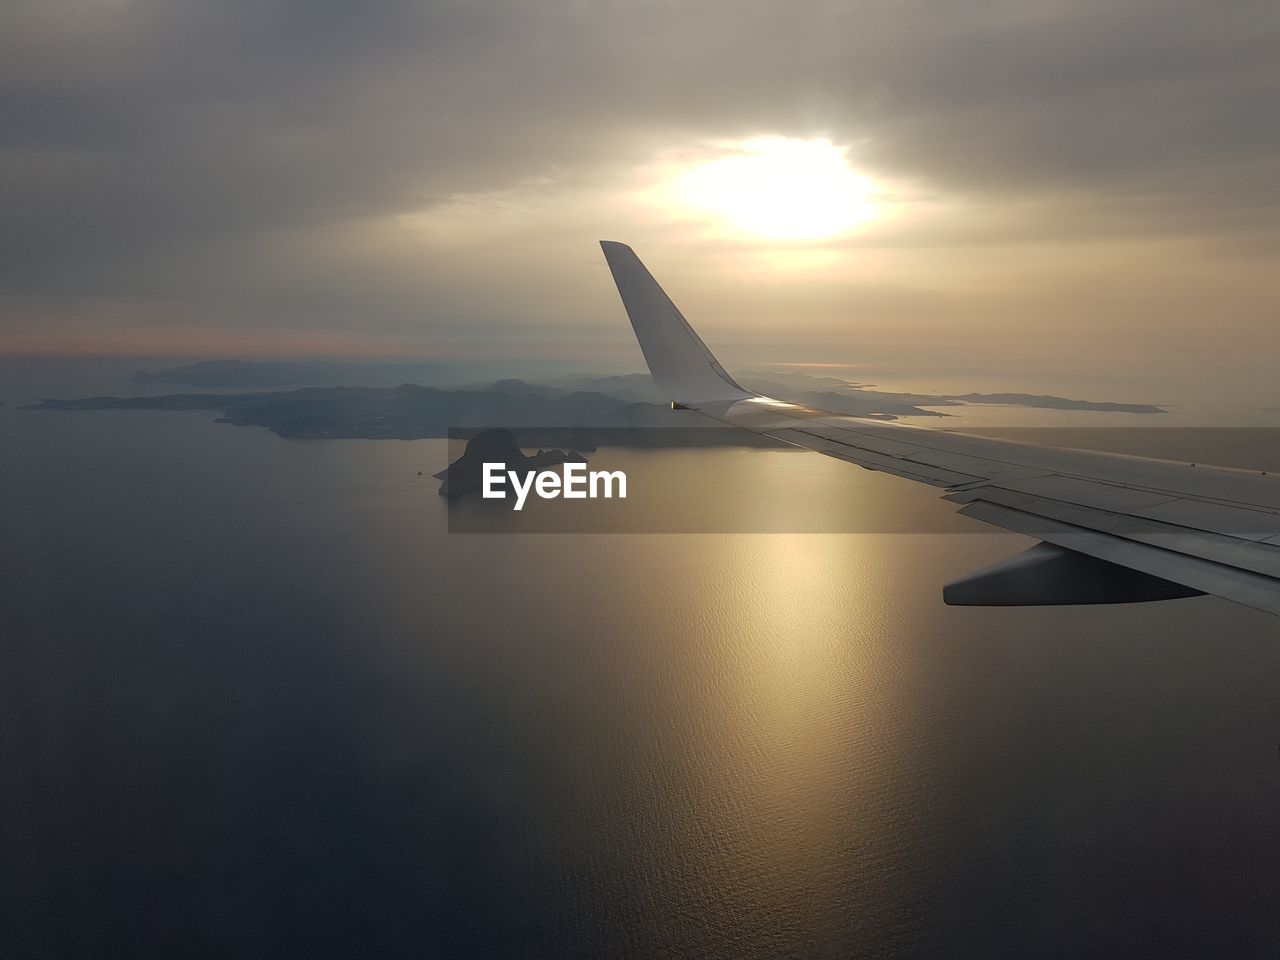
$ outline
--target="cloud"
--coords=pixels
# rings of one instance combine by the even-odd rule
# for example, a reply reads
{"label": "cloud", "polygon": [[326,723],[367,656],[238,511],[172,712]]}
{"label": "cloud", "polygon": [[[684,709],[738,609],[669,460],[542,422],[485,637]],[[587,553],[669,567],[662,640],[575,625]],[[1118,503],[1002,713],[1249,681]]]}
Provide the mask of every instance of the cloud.
{"label": "cloud", "polygon": [[[1274,166],[1280,131],[1272,116],[1280,91],[1280,17],[1273,3],[1103,2],[884,0],[782,4],[760,0],[600,3],[571,0],[424,3],[207,0],[177,5],[159,0],[17,0],[0,13],[0,47],[9,95],[0,104],[0,214],[6,224],[0,279],[7,302],[48,300],[41,324],[55,324],[59,301],[150,301],[174,306],[157,323],[240,326],[246,312],[283,328],[398,330],[410,325],[455,337],[523,322],[520,311],[579,322],[603,306],[583,265],[610,222],[670,239],[655,226],[629,222],[606,199],[664,150],[753,134],[824,135],[849,146],[861,167],[939,199],[950,213],[845,242],[845,250],[888,250],[920,279],[939,250],[1007,245],[1066,244],[1203,242],[1226,259],[1276,245],[1278,194]],[[432,235],[428,226],[505,202],[486,229]],[[4,310],[0,330],[31,330],[30,311]],[[941,284],[922,278],[920,296],[934,297]],[[818,296],[839,299],[843,281]]]}

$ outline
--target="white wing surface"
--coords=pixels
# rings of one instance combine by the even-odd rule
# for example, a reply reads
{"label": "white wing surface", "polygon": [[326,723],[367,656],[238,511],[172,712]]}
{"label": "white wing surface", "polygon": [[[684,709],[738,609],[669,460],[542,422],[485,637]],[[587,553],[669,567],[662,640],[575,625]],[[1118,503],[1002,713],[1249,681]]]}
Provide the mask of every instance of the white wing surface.
{"label": "white wing surface", "polygon": [[961,505],[960,513],[1043,541],[1031,550],[944,587],[945,602],[968,605],[1065,604],[1131,602],[1210,594],[1280,616],[1280,477],[1249,471],[1040,446],[844,416],[751,393],[736,383],[723,369],[628,245],[604,240],[601,245],[653,377],[674,407],[695,410],[715,420],[860,465],[944,489],[944,498]]}

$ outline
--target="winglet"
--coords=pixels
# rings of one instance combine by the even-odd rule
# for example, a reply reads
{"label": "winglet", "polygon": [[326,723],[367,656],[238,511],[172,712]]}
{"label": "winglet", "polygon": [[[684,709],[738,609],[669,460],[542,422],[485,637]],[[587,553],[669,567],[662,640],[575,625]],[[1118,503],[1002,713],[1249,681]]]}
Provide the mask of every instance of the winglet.
{"label": "winglet", "polygon": [[753,396],[734,381],[715,358],[629,246],[615,241],[601,241],[601,246],[636,336],[657,386],[673,404],[692,404],[737,400]]}

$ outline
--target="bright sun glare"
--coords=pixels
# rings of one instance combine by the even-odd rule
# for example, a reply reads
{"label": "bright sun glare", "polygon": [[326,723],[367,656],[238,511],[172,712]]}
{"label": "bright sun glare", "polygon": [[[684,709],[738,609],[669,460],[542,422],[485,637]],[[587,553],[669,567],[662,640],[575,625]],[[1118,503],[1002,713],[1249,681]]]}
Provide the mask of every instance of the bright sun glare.
{"label": "bright sun glare", "polygon": [[737,230],[776,240],[805,240],[831,237],[849,230],[869,219],[873,213],[871,183],[849,167],[845,149],[824,138],[798,139],[771,136],[754,138],[721,147],[723,154],[679,175],[673,185],[677,201],[685,207],[712,215]]}

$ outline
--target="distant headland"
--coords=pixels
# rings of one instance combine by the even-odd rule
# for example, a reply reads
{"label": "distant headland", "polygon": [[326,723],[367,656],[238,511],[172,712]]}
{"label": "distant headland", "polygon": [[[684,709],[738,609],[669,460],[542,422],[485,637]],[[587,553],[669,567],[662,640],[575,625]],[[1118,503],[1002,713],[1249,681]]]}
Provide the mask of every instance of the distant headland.
{"label": "distant headland", "polygon": [[[551,383],[535,384],[512,378],[481,385],[451,389],[405,383],[395,386],[305,386],[298,389],[251,392],[179,393],[157,396],[44,399],[27,409],[70,411],[103,410],[209,410],[222,412],[218,422],[266,428],[283,437],[302,439],[412,439],[472,436],[493,426],[510,429],[521,445],[591,450],[600,445],[681,446],[732,445],[781,445],[764,438],[713,424],[702,418],[673,411],[662,401],[647,374],[604,377],[563,377]],[[1045,409],[1140,414],[1165,413],[1154,404],[1102,402],[1021,393],[938,395],[883,392],[844,380],[791,373],[770,377],[747,372],[740,377],[744,385],[768,395],[846,415],[880,420],[948,416],[947,409],[973,404],[997,404]],[[134,377],[140,382],[187,380],[216,390],[248,383],[264,384],[314,376],[324,379],[358,375],[361,364],[254,364],[245,360],[198,364]]]}

